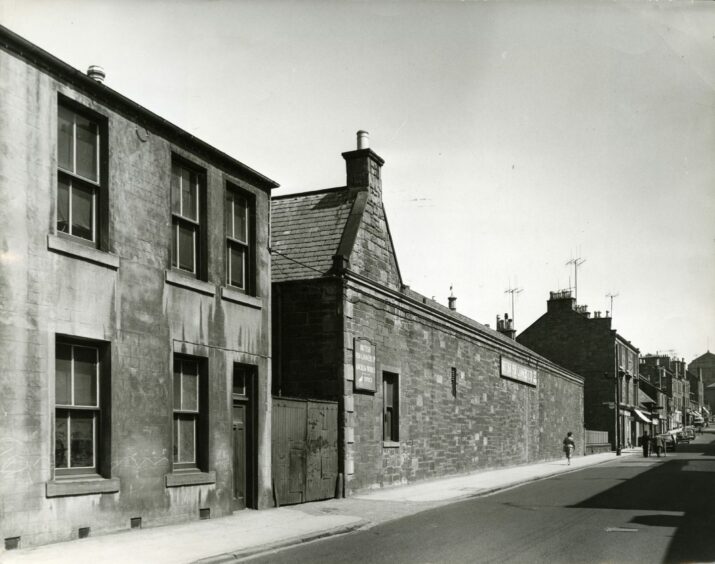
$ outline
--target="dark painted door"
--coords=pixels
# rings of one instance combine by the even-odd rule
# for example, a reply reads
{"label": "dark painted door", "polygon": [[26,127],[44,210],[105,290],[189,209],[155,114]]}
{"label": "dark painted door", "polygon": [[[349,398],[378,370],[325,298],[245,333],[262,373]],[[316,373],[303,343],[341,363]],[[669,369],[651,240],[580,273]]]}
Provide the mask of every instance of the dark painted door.
{"label": "dark painted door", "polygon": [[234,404],[233,409],[233,471],[234,478],[233,491],[233,495],[236,508],[243,508],[247,507],[246,496],[247,455],[246,442],[246,415],[247,409],[246,405],[238,404]]}

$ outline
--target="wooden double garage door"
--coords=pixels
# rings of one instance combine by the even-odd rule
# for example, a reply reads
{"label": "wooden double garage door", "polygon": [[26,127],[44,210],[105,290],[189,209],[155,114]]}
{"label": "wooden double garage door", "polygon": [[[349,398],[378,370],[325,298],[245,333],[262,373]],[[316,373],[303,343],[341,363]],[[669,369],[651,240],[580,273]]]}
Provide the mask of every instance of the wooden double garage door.
{"label": "wooden double garage door", "polygon": [[280,505],[301,503],[311,501],[331,498],[335,496],[338,473],[338,407],[336,402],[279,398],[274,397],[272,408],[272,469],[275,494]]}

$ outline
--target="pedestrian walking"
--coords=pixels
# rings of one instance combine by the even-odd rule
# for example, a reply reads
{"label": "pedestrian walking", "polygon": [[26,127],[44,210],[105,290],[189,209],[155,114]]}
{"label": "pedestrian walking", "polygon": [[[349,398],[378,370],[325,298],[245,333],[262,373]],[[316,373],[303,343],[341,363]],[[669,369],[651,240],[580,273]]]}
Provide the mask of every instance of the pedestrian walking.
{"label": "pedestrian walking", "polygon": [[644,431],[642,438],[643,456],[645,457],[649,457],[650,453],[650,438],[647,431]]}
{"label": "pedestrian walking", "polygon": [[571,457],[573,452],[575,448],[575,442],[573,438],[573,433],[569,431],[563,441],[563,449],[567,459],[567,465],[571,465]]}

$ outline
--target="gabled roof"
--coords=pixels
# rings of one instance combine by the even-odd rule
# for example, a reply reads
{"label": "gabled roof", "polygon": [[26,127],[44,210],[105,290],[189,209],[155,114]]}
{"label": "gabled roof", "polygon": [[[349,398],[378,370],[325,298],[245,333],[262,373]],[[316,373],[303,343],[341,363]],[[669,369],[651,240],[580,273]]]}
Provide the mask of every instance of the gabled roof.
{"label": "gabled roof", "polygon": [[712,353],[708,350],[707,352],[696,358],[688,364],[699,363],[700,363],[708,361],[715,363],[715,354]]}
{"label": "gabled roof", "polygon": [[266,192],[278,187],[279,184],[255,170],[205,142],[112,89],[105,84],[98,82],[0,24],[0,46],[43,71],[69,84],[75,89],[125,115],[130,119],[143,126],[160,133],[176,143],[239,176],[245,176]]}
{"label": "gabled roof", "polygon": [[333,265],[333,256],[337,254],[339,245],[357,192],[341,187],[312,192],[274,197],[271,202],[272,274],[272,282],[318,278],[327,275]]}

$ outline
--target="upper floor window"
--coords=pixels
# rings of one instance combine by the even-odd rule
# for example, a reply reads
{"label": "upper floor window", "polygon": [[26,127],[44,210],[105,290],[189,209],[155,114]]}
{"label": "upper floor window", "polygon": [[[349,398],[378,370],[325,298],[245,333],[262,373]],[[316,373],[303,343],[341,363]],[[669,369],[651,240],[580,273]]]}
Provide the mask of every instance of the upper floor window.
{"label": "upper floor window", "polygon": [[98,243],[98,215],[100,194],[99,190],[102,176],[100,168],[100,148],[102,144],[102,130],[99,120],[90,118],[71,109],[61,103],[58,108],[58,122],[57,145],[58,168],[57,217],[56,225],[57,230],[94,243]]}
{"label": "upper floor window", "polygon": [[172,228],[171,265],[174,267],[198,276],[200,264],[201,210],[200,211],[201,173],[175,161],[172,165],[171,190]]}
{"label": "upper floor window", "polygon": [[226,268],[227,284],[247,292],[251,291],[253,257],[252,248],[252,229],[253,203],[249,196],[230,186],[226,190],[225,220],[226,238]]}
{"label": "upper floor window", "polygon": [[100,350],[98,346],[83,342],[57,341],[56,346],[55,375],[55,475],[98,473],[99,461],[99,453],[102,448],[100,433],[100,425],[103,407],[100,400],[100,388],[103,384],[100,368]]}

